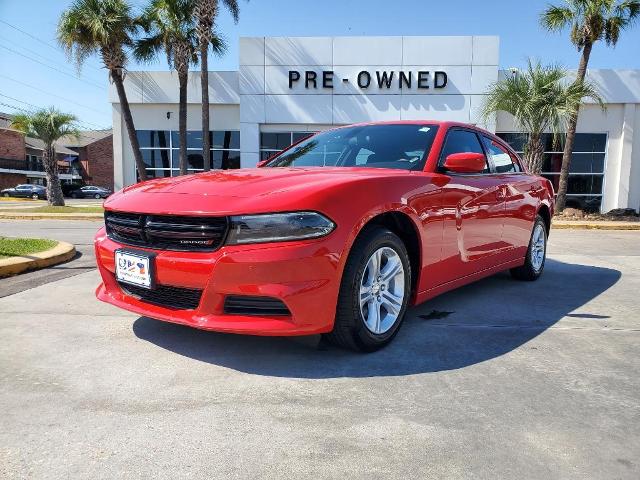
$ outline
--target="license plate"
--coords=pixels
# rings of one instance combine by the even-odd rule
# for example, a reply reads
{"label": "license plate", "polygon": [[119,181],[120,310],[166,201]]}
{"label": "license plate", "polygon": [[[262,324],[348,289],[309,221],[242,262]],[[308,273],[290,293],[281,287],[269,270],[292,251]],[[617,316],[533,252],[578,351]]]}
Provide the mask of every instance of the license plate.
{"label": "license plate", "polygon": [[154,287],[153,282],[153,260],[150,256],[138,253],[134,253],[129,251],[117,250],[115,253],[115,271],[117,280],[126,283],[150,289]]}

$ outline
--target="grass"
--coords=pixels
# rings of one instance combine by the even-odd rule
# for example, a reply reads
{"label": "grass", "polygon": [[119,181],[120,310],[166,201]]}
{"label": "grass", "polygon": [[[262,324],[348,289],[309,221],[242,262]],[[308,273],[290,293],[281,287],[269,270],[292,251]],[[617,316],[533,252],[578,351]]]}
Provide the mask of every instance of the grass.
{"label": "grass", "polygon": [[19,238],[14,238],[0,237],[0,258],[4,258],[16,256],[21,256],[41,252],[54,247],[58,242],[53,240],[43,239]]}
{"label": "grass", "polygon": [[41,207],[29,208],[22,208],[0,209],[0,212],[7,213],[103,213],[103,209],[102,206],[74,207],[76,206],[39,206]]}

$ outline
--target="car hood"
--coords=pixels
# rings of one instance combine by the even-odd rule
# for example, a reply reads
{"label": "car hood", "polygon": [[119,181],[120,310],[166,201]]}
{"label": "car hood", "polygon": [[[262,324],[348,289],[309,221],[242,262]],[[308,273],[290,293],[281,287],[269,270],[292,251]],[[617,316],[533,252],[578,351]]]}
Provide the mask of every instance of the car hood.
{"label": "car hood", "polygon": [[202,213],[209,212],[217,214],[238,213],[248,213],[309,208],[314,205],[313,199],[326,194],[328,190],[354,183],[378,181],[387,179],[391,176],[410,176],[411,171],[376,168],[323,167],[301,168],[280,168],[258,168],[207,172],[179,177],[152,180],[128,187],[110,196],[104,204],[107,209],[145,213],[171,214],[182,213]]}

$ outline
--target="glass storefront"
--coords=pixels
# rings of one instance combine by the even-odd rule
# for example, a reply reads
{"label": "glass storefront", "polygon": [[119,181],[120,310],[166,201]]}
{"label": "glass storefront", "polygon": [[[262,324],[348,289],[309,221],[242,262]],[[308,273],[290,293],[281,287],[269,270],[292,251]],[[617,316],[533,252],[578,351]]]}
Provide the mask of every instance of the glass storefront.
{"label": "glass storefront", "polygon": [[300,141],[318,132],[290,132],[262,132],[260,135],[260,161],[265,160],[278,153],[291,145]]}
{"label": "glass storefront", "polygon": [[[607,134],[601,133],[576,133],[569,175],[567,199],[567,206],[593,211],[599,211],[602,199],[607,139]],[[557,192],[563,153],[563,136],[554,139],[553,135],[547,134],[543,135],[544,157],[541,175],[550,180]],[[527,135],[518,133],[496,133],[521,155],[527,140]]]}
{"label": "glass storefront", "polygon": [[[179,131],[138,130],[137,134],[148,178],[159,178],[179,175]],[[211,169],[233,169],[240,168],[240,132],[235,130],[210,131],[210,142],[211,148],[208,160]],[[187,166],[189,174],[204,170],[204,162],[202,151],[203,140],[201,131],[187,131]]]}

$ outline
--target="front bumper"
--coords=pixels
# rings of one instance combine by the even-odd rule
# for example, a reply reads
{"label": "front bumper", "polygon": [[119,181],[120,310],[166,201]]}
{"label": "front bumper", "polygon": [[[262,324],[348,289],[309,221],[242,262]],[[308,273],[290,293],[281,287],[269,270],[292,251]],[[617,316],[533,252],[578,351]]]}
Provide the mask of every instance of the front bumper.
{"label": "front bumper", "polygon": [[[184,252],[151,250],[123,245],[108,238],[103,227],[95,236],[95,249],[98,268],[103,281],[96,291],[96,296],[100,300],[145,316],[207,330],[257,335],[305,335],[329,332],[333,327],[341,275],[341,248],[344,244],[333,234],[318,240],[237,246],[225,246],[214,252]],[[162,285],[203,290],[200,302],[194,310],[177,309],[145,302],[124,292],[115,278],[114,251],[119,248],[131,248],[155,253],[155,283]],[[272,297],[281,300],[288,308],[290,315],[259,316],[227,314],[223,309],[225,298],[229,295]]]}

